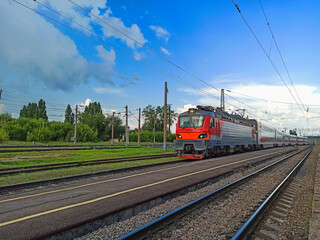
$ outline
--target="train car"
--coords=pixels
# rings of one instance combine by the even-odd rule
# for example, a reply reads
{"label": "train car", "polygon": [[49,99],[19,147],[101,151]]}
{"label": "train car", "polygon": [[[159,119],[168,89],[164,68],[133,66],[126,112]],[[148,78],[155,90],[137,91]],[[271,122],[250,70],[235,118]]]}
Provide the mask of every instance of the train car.
{"label": "train car", "polygon": [[284,134],[281,132],[276,130],[276,146],[285,146],[284,139]]}
{"label": "train car", "polygon": [[288,135],[290,136],[289,139],[289,143],[290,141],[289,145],[293,146],[297,145],[297,136],[295,135]]}
{"label": "train car", "polygon": [[263,124],[258,120],[254,119],[247,119],[246,121],[254,126],[257,134],[258,143],[257,141],[259,148],[268,148],[277,146],[276,130]]}
{"label": "train car", "polygon": [[284,146],[289,146],[290,144],[290,135],[286,134],[285,133],[283,137],[284,141],[283,139]]}
{"label": "train car", "polygon": [[238,152],[246,150],[252,150],[257,148],[257,137],[254,126],[248,123],[244,119],[239,116],[229,114],[223,111],[219,108],[197,106],[197,108],[191,108],[186,112],[180,114],[177,122],[176,133],[176,139],[174,142],[174,148],[178,153],[179,157],[193,159],[199,159],[223,153]]}
{"label": "train car", "polygon": [[303,145],[303,138],[299,136],[297,138],[297,145]]}

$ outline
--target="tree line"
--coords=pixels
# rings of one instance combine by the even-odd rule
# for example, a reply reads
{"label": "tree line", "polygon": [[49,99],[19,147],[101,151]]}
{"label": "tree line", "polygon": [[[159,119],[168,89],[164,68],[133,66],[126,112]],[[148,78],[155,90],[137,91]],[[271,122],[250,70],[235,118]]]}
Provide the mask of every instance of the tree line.
{"label": "tree line", "polygon": [[[46,109],[46,102],[41,98],[38,103],[30,103],[22,107],[19,118],[15,119],[6,113],[0,115],[0,120],[1,124],[0,131],[0,142],[11,140],[14,141],[39,141],[43,142],[50,141],[71,142],[74,136],[75,113],[69,103],[65,111],[64,122],[54,121],[49,121]],[[93,102],[84,108],[83,112],[78,112],[77,133],[77,142],[88,142],[107,141],[111,138],[112,116],[103,116],[101,104],[98,102]],[[141,142],[151,142],[155,139],[156,142],[163,142],[163,132],[164,120],[163,107],[158,106],[156,107],[149,105],[141,111],[144,118],[144,122],[142,126],[141,138]],[[114,115],[114,138],[121,140],[125,134],[125,127],[122,120],[119,116]],[[138,137],[137,128],[130,130],[129,140],[136,143]],[[168,114],[170,118],[169,124],[172,125],[177,115],[172,109]],[[172,142],[176,134],[168,134],[167,141]]]}

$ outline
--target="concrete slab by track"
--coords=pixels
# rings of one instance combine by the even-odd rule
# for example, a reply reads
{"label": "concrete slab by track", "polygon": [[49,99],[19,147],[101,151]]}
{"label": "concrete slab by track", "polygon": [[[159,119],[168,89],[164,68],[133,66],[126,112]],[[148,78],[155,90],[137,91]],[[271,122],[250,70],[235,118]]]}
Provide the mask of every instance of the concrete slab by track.
{"label": "concrete slab by track", "polygon": [[66,229],[70,226],[79,224],[89,219],[94,219],[100,216],[111,214],[124,209],[192,185],[223,174],[232,171],[236,169],[285,152],[292,151],[292,147],[286,148],[277,148],[234,155],[198,161],[192,161],[172,165],[155,167],[134,171],[103,176],[36,188],[30,190],[7,193],[3,193],[0,197],[0,233],[1,239],[30,239],[41,238],[62,229]]}
{"label": "concrete slab by track", "polygon": [[319,153],[317,160],[316,174],[315,178],[314,187],[314,191],[312,209],[312,216],[310,220],[309,232],[309,236],[308,239],[311,240],[315,240],[320,239],[320,155]]}

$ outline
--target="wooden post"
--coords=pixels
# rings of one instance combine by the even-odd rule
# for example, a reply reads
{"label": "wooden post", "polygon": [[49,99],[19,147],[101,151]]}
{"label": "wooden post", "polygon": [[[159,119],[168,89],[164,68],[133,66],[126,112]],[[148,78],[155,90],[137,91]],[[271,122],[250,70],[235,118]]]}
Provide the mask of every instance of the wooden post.
{"label": "wooden post", "polygon": [[167,151],[167,82],[165,82],[165,88],[164,105],[164,124],[163,141],[163,150],[166,151]]}

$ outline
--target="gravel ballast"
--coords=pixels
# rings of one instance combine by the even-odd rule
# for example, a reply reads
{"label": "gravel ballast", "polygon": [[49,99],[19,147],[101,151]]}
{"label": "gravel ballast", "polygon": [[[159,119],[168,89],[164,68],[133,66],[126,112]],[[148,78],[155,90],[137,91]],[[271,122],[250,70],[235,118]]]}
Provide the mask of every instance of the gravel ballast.
{"label": "gravel ballast", "polygon": [[[233,190],[227,197],[213,202],[202,207],[184,218],[179,222],[171,225],[164,230],[151,237],[158,240],[160,238],[165,239],[203,239],[208,238],[227,239],[241,226],[244,221],[255,209],[258,204],[259,200],[269,192],[275,184],[281,181],[284,175],[288,172],[289,166],[291,168],[297,160],[289,160],[288,163],[280,165],[273,170],[266,173],[259,177],[249,181],[251,186],[246,185]],[[124,221],[113,224],[99,229],[78,239],[116,239],[145,224],[162,216],[167,213],[225,185],[233,181],[259,169],[277,160],[278,159],[274,159],[262,164],[244,169],[211,185],[170,200],[145,212]]]}

